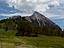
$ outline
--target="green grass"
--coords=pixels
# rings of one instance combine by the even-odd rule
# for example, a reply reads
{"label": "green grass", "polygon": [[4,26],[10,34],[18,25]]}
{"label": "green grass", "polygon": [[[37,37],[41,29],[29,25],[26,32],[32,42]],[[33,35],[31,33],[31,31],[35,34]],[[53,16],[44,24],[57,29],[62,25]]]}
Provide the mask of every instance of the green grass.
{"label": "green grass", "polygon": [[6,37],[4,36],[10,37],[11,36],[15,36],[17,31],[15,30],[10,30],[5,32],[4,30],[0,30],[0,38],[1,36],[4,37],[2,36]]}
{"label": "green grass", "polygon": [[[10,48],[15,48],[16,46],[27,45],[34,47],[33,48],[37,47],[38,48],[64,48],[64,38],[63,37],[49,36],[40,35],[37,37],[29,37],[23,36],[25,37],[18,36],[20,37],[15,36],[16,31],[7,31],[7,33],[6,33],[2,31],[0,33],[0,45],[1,43],[5,43],[5,45],[7,45],[2,47]],[[10,44],[10,45],[9,46],[9,44]],[[12,44],[14,45],[11,45]],[[9,47],[7,47],[7,46],[8,46]]]}
{"label": "green grass", "polygon": [[[15,48],[15,46],[17,46],[21,44],[23,44],[23,43],[17,40],[15,34],[16,36],[16,31],[12,30],[10,30],[6,32],[4,30],[0,30],[0,47],[2,43],[2,47],[5,48]],[[5,45],[4,46],[4,44],[5,44]],[[11,44],[12,44],[12,45],[11,46]]]}
{"label": "green grass", "polygon": [[41,36],[37,37],[19,37],[21,40],[22,41],[29,45],[30,45],[40,48],[64,48],[64,38],[59,37],[55,37],[45,36]]}

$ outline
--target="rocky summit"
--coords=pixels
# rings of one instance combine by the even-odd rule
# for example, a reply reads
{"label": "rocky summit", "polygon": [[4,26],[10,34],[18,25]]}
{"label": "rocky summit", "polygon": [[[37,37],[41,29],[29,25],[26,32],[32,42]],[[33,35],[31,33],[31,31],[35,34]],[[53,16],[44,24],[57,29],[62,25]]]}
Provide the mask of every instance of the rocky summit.
{"label": "rocky summit", "polygon": [[13,16],[12,19],[16,20],[20,20],[24,19],[27,20],[32,23],[39,26],[46,26],[53,30],[57,29],[61,29],[59,26],[49,19],[43,15],[38,12],[35,11],[31,16],[27,16],[23,17],[19,16]]}

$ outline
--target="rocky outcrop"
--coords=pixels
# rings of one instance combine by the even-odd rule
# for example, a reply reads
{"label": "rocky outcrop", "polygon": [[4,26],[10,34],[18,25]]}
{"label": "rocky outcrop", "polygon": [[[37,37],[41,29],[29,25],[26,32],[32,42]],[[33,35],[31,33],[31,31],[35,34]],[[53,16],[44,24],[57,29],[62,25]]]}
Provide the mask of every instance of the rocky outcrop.
{"label": "rocky outcrop", "polygon": [[33,14],[34,15],[24,17],[18,16],[14,16],[11,18],[15,20],[19,20],[23,19],[27,20],[32,23],[40,26],[46,26],[50,28],[51,29],[55,30],[56,29],[60,29],[61,31],[61,28],[49,19],[43,15],[38,12],[35,11]]}
{"label": "rocky outcrop", "polygon": [[61,29],[61,28],[49,19],[43,15],[37,12],[34,12],[34,14],[30,16],[25,17],[26,21],[27,19],[28,21],[33,23],[34,24],[41,26],[46,26],[54,30],[57,29]]}

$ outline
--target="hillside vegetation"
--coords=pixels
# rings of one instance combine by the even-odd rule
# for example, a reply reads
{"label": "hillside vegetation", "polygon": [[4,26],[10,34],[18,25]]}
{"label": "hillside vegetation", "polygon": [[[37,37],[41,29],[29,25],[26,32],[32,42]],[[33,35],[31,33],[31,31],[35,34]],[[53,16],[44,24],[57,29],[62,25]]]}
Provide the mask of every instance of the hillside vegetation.
{"label": "hillside vegetation", "polygon": [[3,19],[5,20],[1,20],[0,23],[0,32],[2,29],[5,33],[10,30],[16,30],[16,36],[30,36],[37,37],[39,33],[39,35],[41,35],[54,36],[59,36],[63,37],[64,35],[64,31],[62,31],[62,30],[58,28],[54,30],[51,29],[46,26],[39,26],[28,21],[24,19],[22,20],[9,19]]}
{"label": "hillside vegetation", "polygon": [[[6,33],[2,34],[1,32],[0,39],[0,48],[2,47],[3,48],[64,48],[64,38],[60,37],[52,36],[48,36],[40,35],[37,37],[31,37],[21,36],[23,37],[19,36],[12,36],[13,34],[13,33],[9,33],[5,34]],[[13,32],[12,30],[11,32]],[[9,30],[9,32],[10,32],[10,31]],[[14,34],[15,35],[15,32]]]}

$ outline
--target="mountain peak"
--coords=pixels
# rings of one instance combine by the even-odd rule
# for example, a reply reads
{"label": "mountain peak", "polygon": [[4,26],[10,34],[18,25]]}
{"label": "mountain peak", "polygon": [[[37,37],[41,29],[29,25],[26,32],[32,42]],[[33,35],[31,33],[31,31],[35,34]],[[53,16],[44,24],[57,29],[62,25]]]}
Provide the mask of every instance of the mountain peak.
{"label": "mountain peak", "polygon": [[32,14],[34,15],[38,14],[37,15],[41,13],[38,12],[36,11]]}
{"label": "mountain peak", "polygon": [[35,11],[34,14],[36,13],[37,14],[40,12]]}
{"label": "mountain peak", "polygon": [[49,27],[49,28],[54,30],[58,28],[60,29],[61,28],[49,19],[43,15],[36,11],[35,11],[32,16],[26,17],[24,18],[30,22],[32,22],[34,24],[41,26],[45,26]]}
{"label": "mountain peak", "polygon": [[44,18],[46,17],[40,13],[36,11],[35,11],[32,16],[34,16],[39,18],[43,17]]}
{"label": "mountain peak", "polygon": [[18,16],[15,17],[15,16],[11,18],[15,20],[15,21],[19,20],[17,21],[22,20],[23,20],[23,19],[28,21],[36,25],[41,26],[46,26],[53,30],[57,29],[57,28],[61,29],[61,28],[49,19],[43,15],[36,11],[32,14],[34,15],[24,17]]}

